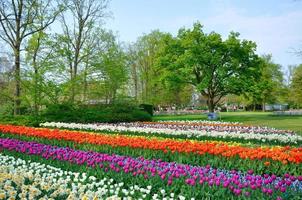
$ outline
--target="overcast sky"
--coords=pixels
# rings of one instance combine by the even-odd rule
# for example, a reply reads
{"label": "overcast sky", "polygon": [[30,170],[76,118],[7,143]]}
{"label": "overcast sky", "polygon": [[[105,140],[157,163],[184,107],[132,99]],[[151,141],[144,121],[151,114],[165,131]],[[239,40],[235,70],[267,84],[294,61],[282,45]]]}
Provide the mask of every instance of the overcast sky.
{"label": "overcast sky", "polygon": [[293,49],[302,48],[302,0],[112,0],[110,4],[110,10],[113,16],[111,19],[107,19],[105,26],[117,32],[121,41],[129,42],[133,42],[144,33],[149,33],[151,30],[158,29],[165,32],[169,32],[175,35],[180,27],[192,27],[194,22],[199,21],[203,24],[206,32],[214,31],[219,33],[226,37],[230,31],[235,31],[240,33],[242,38],[252,40],[257,43],[258,54],[271,53],[275,62],[284,66],[302,63],[302,59],[293,54]]}

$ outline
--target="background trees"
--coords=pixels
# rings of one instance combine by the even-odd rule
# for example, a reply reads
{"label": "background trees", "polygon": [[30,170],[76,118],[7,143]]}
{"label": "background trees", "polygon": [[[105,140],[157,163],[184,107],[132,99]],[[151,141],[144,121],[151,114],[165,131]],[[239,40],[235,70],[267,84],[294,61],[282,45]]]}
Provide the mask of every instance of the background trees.
{"label": "background trees", "polygon": [[140,102],[148,103],[156,105],[161,105],[165,106],[174,104],[179,106],[186,105],[190,102],[192,94],[192,87],[188,87],[187,85],[171,76],[171,73],[167,69],[160,65],[160,61],[163,55],[162,49],[166,47],[164,42],[166,38],[171,38],[170,34],[161,32],[156,30],[144,35],[137,40],[135,44],[131,45],[128,49],[128,54],[130,69],[130,83],[133,84],[132,90],[136,100]]}
{"label": "background trees", "polygon": [[5,53],[0,52],[0,114],[12,113],[17,114],[23,113],[39,115],[48,106],[53,104],[66,103],[74,105],[111,104],[122,101],[130,101],[136,104],[151,104],[155,106],[184,107],[192,106],[194,102],[201,96],[206,100],[208,108],[212,112],[219,103],[238,101],[239,104],[252,105],[271,103],[290,103],[296,106],[301,106],[299,84],[300,79],[298,67],[293,67],[285,85],[281,66],[273,62],[270,55],[265,55],[260,58],[255,52],[256,44],[247,40],[239,39],[239,34],[232,31],[226,39],[222,39],[221,35],[215,32],[205,33],[201,24],[197,23],[190,29],[180,29],[177,36],[157,30],[144,34],[131,44],[120,42],[116,34],[101,27],[110,13],[108,9],[109,0],[32,0],[5,0],[0,2],[0,44]]}
{"label": "background trees", "polygon": [[290,87],[290,99],[294,105],[295,107],[300,108],[302,107],[302,65],[298,65],[294,70],[292,80]]}
{"label": "background trees", "polygon": [[94,53],[97,55],[92,60],[92,73],[89,75],[93,77],[98,77],[97,80],[99,81],[94,80],[93,83],[94,88],[91,88],[91,92],[98,95],[92,95],[93,98],[98,99],[103,99],[105,103],[114,103],[117,98],[118,94],[125,97],[124,91],[126,91],[125,87],[128,80],[127,54],[123,51],[122,44],[118,43],[116,39],[112,32],[107,32],[103,30],[99,36],[101,36],[99,41],[101,41],[96,48]]}
{"label": "background trees", "polygon": [[248,88],[245,93],[245,97],[249,100],[252,105],[253,103],[254,111],[257,104],[262,105],[262,109],[265,110],[265,104],[268,103],[272,104],[275,103],[282,103],[282,96],[287,95],[283,93],[285,92],[285,85],[282,71],[280,65],[276,64],[272,61],[272,55],[262,55],[259,67],[260,73],[255,83]]}

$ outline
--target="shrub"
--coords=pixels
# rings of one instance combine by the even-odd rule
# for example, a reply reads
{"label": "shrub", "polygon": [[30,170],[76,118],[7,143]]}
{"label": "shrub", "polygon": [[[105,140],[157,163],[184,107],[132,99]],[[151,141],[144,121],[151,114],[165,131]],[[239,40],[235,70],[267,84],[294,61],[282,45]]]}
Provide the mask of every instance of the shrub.
{"label": "shrub", "polygon": [[79,114],[76,109],[72,104],[51,104],[53,105],[49,105],[42,115],[41,117],[46,121],[58,121],[71,122],[77,120],[77,115],[79,115]]}
{"label": "shrub", "polygon": [[134,110],[132,114],[136,120],[137,119],[139,119],[135,121],[150,121],[151,119],[151,115],[149,113],[139,110],[135,110],[135,112]]}
{"label": "shrub", "polygon": [[111,123],[120,122],[143,121],[151,121],[151,115],[146,112],[141,110],[136,106],[129,104],[116,104],[108,105],[80,106],[76,106],[68,104],[59,104],[57,105],[50,105],[44,112],[40,117],[45,121],[70,122],[90,123],[99,122],[106,122]]}
{"label": "shrub", "polygon": [[153,116],[153,113],[154,109],[153,105],[149,104],[140,104],[139,106],[142,110],[147,112],[148,113],[152,116]]}
{"label": "shrub", "polygon": [[40,118],[35,117],[30,115],[21,115],[17,116],[9,115],[2,115],[0,118],[0,123],[3,124],[21,125],[37,127],[41,121]]}

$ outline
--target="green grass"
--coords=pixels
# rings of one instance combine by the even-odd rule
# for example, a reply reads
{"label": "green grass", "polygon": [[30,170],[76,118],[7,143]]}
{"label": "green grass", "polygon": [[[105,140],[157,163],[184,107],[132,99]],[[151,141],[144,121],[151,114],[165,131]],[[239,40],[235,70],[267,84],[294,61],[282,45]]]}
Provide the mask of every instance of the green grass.
{"label": "green grass", "polygon": [[[241,122],[244,124],[249,125],[253,125],[266,126],[275,128],[280,129],[292,130],[298,133],[302,134],[302,116],[276,116],[274,115],[270,112],[222,112],[224,113],[220,113],[221,121],[237,122]],[[205,120],[207,119],[207,115],[203,114],[204,115],[176,115],[170,116],[155,116],[154,115],[153,120],[157,121],[158,120]]]}

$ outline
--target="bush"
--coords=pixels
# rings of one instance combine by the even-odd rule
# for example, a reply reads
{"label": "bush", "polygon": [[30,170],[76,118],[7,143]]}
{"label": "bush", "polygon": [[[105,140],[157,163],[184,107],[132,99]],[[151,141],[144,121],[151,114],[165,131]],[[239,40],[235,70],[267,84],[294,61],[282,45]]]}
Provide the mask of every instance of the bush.
{"label": "bush", "polygon": [[50,104],[41,116],[44,121],[54,121],[71,122],[77,120],[77,115],[78,117],[79,113],[75,107],[71,104],[52,104],[51,106]]}
{"label": "bush", "polygon": [[121,122],[144,121],[151,121],[151,116],[148,112],[143,111],[138,107],[130,103],[126,104],[127,103],[121,104],[123,103],[108,105],[80,106],[78,106],[66,103],[64,104],[57,104],[49,105],[46,110],[43,111],[41,115],[37,117],[30,115],[22,115],[18,116],[8,115],[0,115],[0,123],[5,124],[21,125],[30,126],[39,126],[40,123],[48,121],[63,122],[93,123],[98,122],[103,122],[112,123]]}
{"label": "bush", "polygon": [[21,125],[27,126],[31,126],[35,127],[39,126],[40,122],[41,122],[40,118],[37,118],[33,116],[27,115],[21,115],[17,116],[9,115],[5,115],[0,117],[0,123],[3,124]]}
{"label": "bush", "polygon": [[152,116],[153,116],[153,113],[154,109],[153,105],[149,104],[140,104],[139,107],[144,111],[148,113]]}
{"label": "bush", "polygon": [[149,113],[139,110],[135,110],[137,111],[133,111],[132,115],[133,115],[135,119],[139,119],[136,121],[151,121],[151,115]]}
{"label": "bush", "polygon": [[47,107],[47,108],[41,116],[44,121],[69,122],[89,123],[100,122],[106,122],[111,123],[120,122],[143,121],[151,121],[151,115],[144,111],[140,110],[137,106],[130,104],[119,104],[105,105],[83,106],[76,106],[69,104],[58,104],[56,105],[51,105]]}

